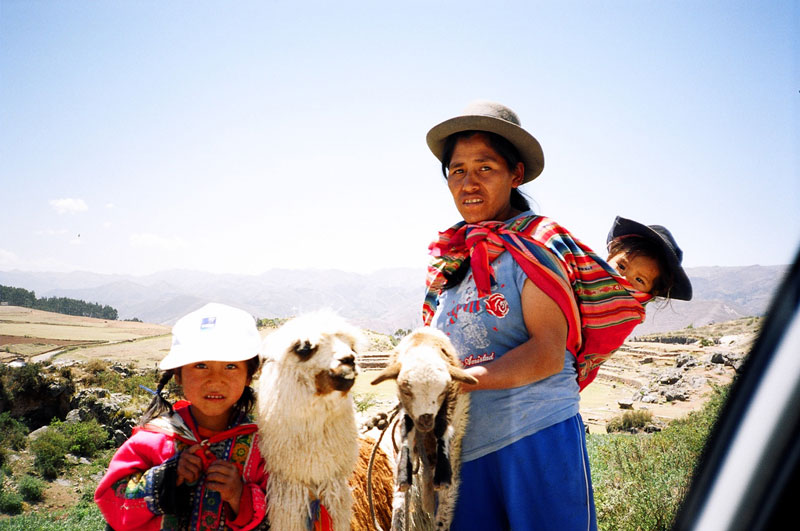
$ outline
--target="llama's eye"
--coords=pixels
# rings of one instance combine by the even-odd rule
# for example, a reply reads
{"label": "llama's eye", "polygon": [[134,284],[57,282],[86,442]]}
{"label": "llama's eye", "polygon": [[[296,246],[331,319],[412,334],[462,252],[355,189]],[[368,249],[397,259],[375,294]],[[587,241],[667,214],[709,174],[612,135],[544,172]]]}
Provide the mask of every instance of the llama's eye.
{"label": "llama's eye", "polygon": [[309,341],[299,341],[294,344],[293,349],[295,353],[300,359],[302,361],[306,361],[314,355],[317,350],[317,346],[312,345]]}

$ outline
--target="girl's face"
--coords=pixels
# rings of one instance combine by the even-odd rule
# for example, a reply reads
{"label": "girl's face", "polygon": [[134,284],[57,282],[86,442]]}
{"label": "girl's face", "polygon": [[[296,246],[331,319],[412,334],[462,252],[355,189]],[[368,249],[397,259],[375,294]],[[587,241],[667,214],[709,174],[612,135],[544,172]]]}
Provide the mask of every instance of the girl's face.
{"label": "girl's face", "polygon": [[207,429],[217,431],[225,429],[230,421],[230,415],[233,407],[242,395],[245,387],[250,384],[251,379],[248,374],[246,361],[225,362],[217,361],[203,361],[182,366],[176,376],[177,381],[182,387],[184,396],[192,405],[192,412],[198,424]]}
{"label": "girl's face", "polygon": [[449,164],[447,181],[457,209],[467,223],[477,223],[483,221],[504,221],[519,213],[510,204],[511,190],[522,184],[524,173],[524,165],[519,162],[515,168],[510,169],[505,161],[489,144],[485,136],[480,133],[470,137],[458,139]]}
{"label": "girl's face", "polygon": [[649,256],[638,254],[631,257],[628,253],[624,252],[609,258],[608,263],[618,271],[636,290],[648,293],[650,293],[654,285],[658,278],[660,271],[657,260]]}

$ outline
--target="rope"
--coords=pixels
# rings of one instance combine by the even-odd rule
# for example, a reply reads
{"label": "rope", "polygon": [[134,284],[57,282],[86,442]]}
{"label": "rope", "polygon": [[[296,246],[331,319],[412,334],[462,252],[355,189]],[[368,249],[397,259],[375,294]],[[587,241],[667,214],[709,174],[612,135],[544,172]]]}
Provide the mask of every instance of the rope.
{"label": "rope", "polygon": [[383,531],[377,521],[374,506],[374,502],[372,488],[372,473],[375,456],[380,443],[386,431],[400,410],[400,404],[398,403],[389,414],[385,425],[380,430],[380,434],[373,447],[368,464],[367,477],[367,494],[370,510],[370,512],[374,527],[378,531]]}

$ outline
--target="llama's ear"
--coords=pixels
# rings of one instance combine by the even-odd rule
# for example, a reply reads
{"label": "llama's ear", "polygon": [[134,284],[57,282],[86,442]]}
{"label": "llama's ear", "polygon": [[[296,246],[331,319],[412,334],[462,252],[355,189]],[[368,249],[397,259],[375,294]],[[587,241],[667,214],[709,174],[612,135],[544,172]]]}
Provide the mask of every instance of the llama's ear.
{"label": "llama's ear", "polygon": [[451,378],[455,381],[473,385],[478,383],[478,380],[476,378],[460,368],[449,366],[449,371]]}
{"label": "llama's ear", "polygon": [[376,378],[372,380],[371,384],[375,385],[382,382],[386,380],[392,379],[396,380],[399,374],[401,367],[401,363],[395,363],[391,365],[386,367]]}

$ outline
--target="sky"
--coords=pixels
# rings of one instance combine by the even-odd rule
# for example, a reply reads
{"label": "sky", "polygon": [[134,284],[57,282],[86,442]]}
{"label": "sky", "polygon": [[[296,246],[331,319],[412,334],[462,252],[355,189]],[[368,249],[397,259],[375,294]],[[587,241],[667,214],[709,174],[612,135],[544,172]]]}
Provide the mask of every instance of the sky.
{"label": "sky", "polygon": [[789,264],[800,247],[800,3],[795,1],[508,1],[436,0],[395,2],[221,1],[82,1],[0,0],[0,270],[71,271],[143,275],[171,268],[223,273],[258,274],[274,269],[336,269],[366,273],[390,267],[424,267],[429,241],[460,218],[424,136],[433,125],[458,114],[474,99],[492,100],[510,106],[543,147],[546,168],[540,177],[522,187],[538,213],[553,218],[598,252],[616,215],[668,227],[683,250],[685,267]]}

